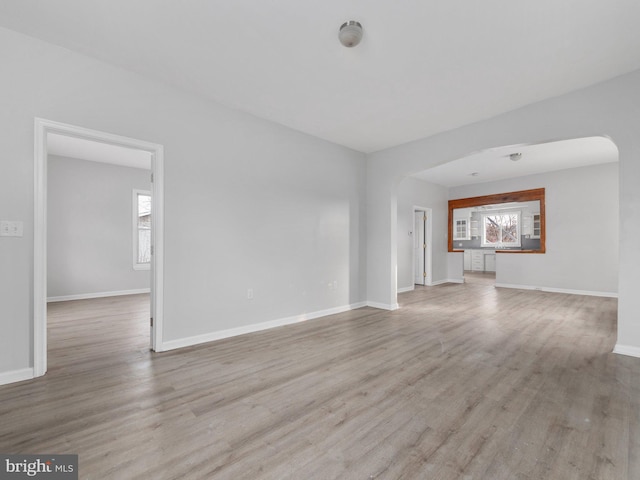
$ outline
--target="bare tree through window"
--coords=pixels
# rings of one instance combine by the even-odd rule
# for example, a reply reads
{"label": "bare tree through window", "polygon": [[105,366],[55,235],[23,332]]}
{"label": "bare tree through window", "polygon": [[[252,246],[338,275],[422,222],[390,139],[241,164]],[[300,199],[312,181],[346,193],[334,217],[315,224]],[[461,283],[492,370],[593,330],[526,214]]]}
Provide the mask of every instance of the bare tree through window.
{"label": "bare tree through window", "polygon": [[484,215],[484,233],[483,244],[489,246],[489,245],[498,246],[520,246],[519,225],[520,216],[518,212],[512,213],[505,213],[489,215]]}

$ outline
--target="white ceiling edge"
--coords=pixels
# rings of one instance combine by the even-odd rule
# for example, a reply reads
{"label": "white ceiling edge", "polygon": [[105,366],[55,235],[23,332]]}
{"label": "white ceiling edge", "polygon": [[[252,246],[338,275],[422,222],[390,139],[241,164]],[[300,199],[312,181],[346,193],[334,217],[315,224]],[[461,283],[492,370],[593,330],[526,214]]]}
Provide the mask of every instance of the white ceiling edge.
{"label": "white ceiling edge", "polygon": [[[513,145],[494,148],[474,153],[460,159],[452,161],[412,175],[414,178],[447,187],[454,187],[495,181],[567,169],[614,162],[619,158],[617,146],[610,139],[601,136],[556,141],[531,145]],[[522,153],[520,160],[512,161],[509,156],[513,153]]]}
{"label": "white ceiling edge", "polygon": [[47,148],[48,154],[77,159],[110,164],[127,167],[147,170],[151,170],[152,153],[146,151],[69,136],[52,133],[47,133]]}

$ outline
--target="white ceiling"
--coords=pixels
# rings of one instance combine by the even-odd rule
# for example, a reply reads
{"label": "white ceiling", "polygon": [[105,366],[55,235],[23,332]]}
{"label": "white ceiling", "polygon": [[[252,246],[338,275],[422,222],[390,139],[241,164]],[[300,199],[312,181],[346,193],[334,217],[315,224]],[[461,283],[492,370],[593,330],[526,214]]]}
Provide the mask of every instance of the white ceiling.
{"label": "white ceiling", "polygon": [[[417,173],[414,177],[437,184],[450,187],[493,181],[558,170],[619,161],[618,149],[612,141],[604,137],[590,137],[532,145],[520,145],[506,146],[476,153],[460,159]],[[522,153],[521,159],[512,162],[509,155],[513,153]]]}
{"label": "white ceiling", "polygon": [[52,155],[117,165],[150,170],[151,168],[151,153],[145,151],[68,136],[50,133],[47,133],[47,153]]}
{"label": "white ceiling", "polygon": [[[294,0],[191,0],[186,2],[149,0],[1,0],[0,5],[0,26],[10,28],[158,79],[216,101],[327,140],[368,153],[441,132],[608,79],[640,68],[640,3],[636,0],[539,0],[526,2],[510,0],[456,1],[414,0],[383,1],[379,0],[328,0],[309,2]],[[340,45],[336,36],[340,25],[348,19],[362,22],[365,34],[362,43],[351,50]]]}

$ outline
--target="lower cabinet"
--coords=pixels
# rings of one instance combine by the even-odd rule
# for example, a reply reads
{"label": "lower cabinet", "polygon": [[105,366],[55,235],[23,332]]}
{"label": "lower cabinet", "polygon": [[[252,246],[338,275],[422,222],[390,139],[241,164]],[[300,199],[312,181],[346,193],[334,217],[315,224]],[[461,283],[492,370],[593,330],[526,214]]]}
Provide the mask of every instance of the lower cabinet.
{"label": "lower cabinet", "polygon": [[496,255],[494,251],[480,250],[464,250],[464,271],[487,271],[496,272]]}
{"label": "lower cabinet", "polygon": [[480,250],[472,250],[471,261],[471,271],[485,271],[485,262],[484,258],[485,256],[484,251]]}
{"label": "lower cabinet", "polygon": [[485,271],[494,272],[496,271],[496,256],[495,252],[490,254],[485,254],[484,261],[485,267]]}
{"label": "lower cabinet", "polygon": [[471,250],[464,250],[464,270],[467,271],[471,270]]}

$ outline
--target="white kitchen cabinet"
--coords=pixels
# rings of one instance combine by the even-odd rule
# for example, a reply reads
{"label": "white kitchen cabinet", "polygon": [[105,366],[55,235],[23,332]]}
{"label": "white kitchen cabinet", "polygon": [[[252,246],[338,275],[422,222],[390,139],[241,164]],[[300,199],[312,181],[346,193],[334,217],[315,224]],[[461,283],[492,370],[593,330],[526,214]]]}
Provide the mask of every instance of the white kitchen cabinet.
{"label": "white kitchen cabinet", "polygon": [[471,259],[471,271],[485,271],[485,252],[482,250],[472,250]]}
{"label": "white kitchen cabinet", "polygon": [[496,254],[494,253],[485,253],[484,260],[484,267],[485,271],[494,272],[496,271]]}
{"label": "white kitchen cabinet", "polygon": [[471,270],[471,258],[472,250],[464,250],[464,270],[467,271]]}
{"label": "white kitchen cabinet", "polygon": [[478,220],[471,219],[470,222],[470,235],[472,238],[481,236],[480,235],[479,222]]}
{"label": "white kitchen cabinet", "polygon": [[541,226],[541,217],[539,213],[529,214],[523,215],[522,220],[522,235],[524,235],[528,238],[536,239],[540,238]]}
{"label": "white kitchen cabinet", "polygon": [[469,209],[455,209],[453,212],[453,232],[452,232],[454,240],[470,240],[470,223],[471,213]]}
{"label": "white kitchen cabinet", "polygon": [[541,217],[539,213],[534,213],[532,219],[532,233],[531,238],[539,239],[541,235]]}
{"label": "white kitchen cabinet", "polygon": [[469,219],[463,218],[454,219],[453,232],[453,240],[470,240],[469,223]]}

